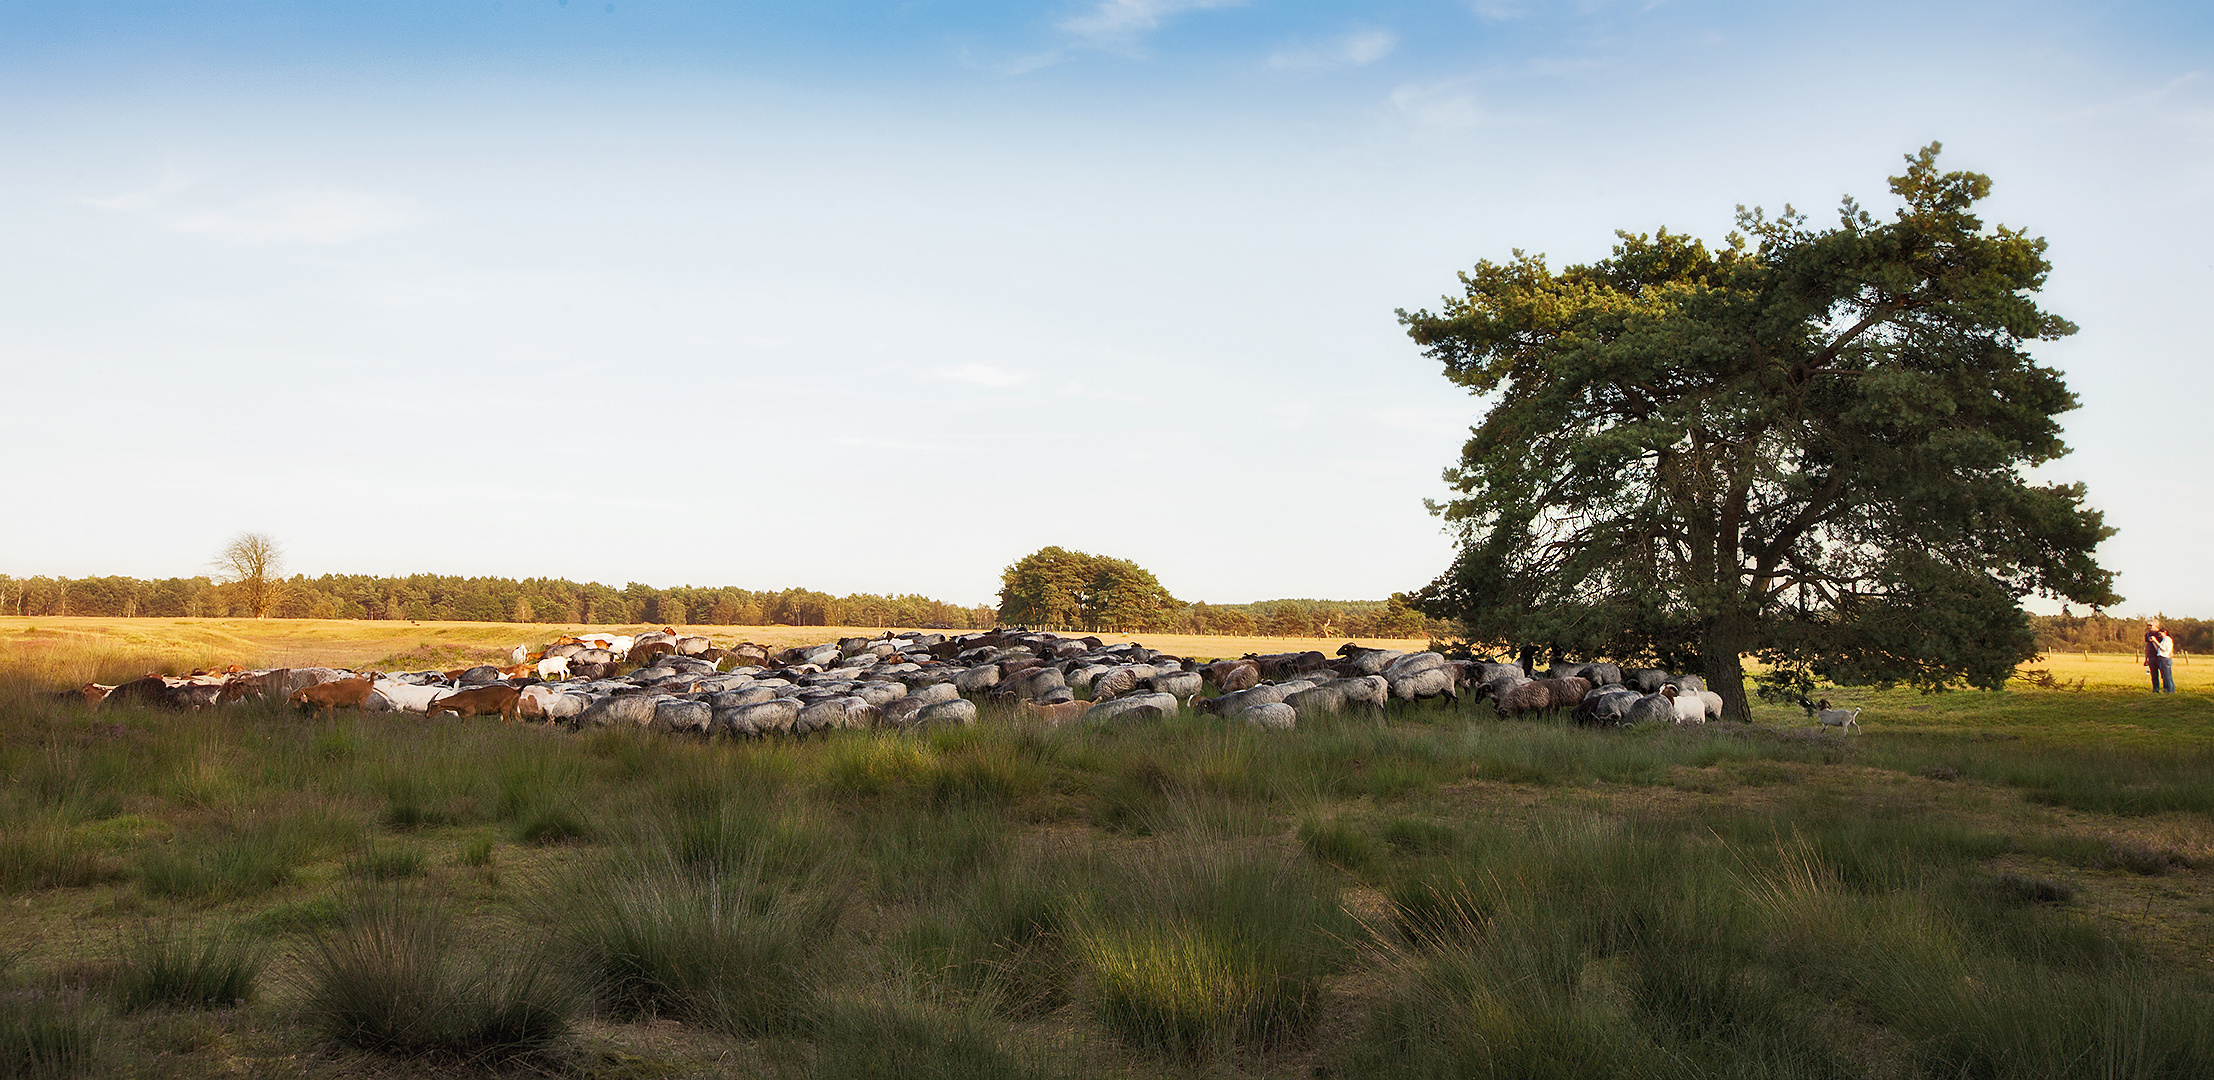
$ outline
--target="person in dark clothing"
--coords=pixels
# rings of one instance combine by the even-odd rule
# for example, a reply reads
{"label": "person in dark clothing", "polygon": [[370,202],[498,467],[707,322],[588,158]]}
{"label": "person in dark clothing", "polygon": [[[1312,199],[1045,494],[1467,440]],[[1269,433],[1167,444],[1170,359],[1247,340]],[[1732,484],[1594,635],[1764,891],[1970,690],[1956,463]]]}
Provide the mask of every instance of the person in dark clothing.
{"label": "person in dark clothing", "polygon": [[2155,692],[2175,693],[2173,669],[2173,638],[2167,633],[2158,620],[2148,621],[2145,637],[2145,665],[2148,669]]}

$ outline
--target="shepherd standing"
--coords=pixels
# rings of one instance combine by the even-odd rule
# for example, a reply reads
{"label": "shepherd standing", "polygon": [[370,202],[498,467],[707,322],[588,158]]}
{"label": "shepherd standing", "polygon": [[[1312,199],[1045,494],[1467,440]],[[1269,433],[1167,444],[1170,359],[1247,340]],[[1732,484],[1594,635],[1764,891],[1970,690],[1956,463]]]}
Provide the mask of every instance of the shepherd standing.
{"label": "shepherd standing", "polygon": [[2173,657],[2174,639],[2165,630],[2159,620],[2148,620],[2145,636],[2145,664],[2150,674],[2154,691],[2174,694]]}

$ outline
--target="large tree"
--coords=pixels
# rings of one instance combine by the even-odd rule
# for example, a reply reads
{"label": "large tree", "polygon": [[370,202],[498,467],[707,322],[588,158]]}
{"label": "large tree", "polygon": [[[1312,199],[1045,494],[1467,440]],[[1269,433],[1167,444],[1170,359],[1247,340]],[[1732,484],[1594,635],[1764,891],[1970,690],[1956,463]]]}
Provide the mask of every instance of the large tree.
{"label": "large tree", "polygon": [[1170,613],[1182,606],[1151,573],[1131,561],[1048,546],[1025,557],[1004,571],[998,618],[1004,624],[1045,627],[1120,630],[1158,630]]}
{"label": "large tree", "polygon": [[2066,454],[2055,416],[2076,407],[2058,372],[2035,363],[2025,346],[2076,330],[2034,302],[2049,270],[2044,240],[1982,222],[1973,209],[1991,183],[1976,173],[1940,172],[1932,143],[1890,185],[1904,205],[1886,222],[1845,200],[1837,226],[1816,231],[1788,206],[1779,218],[1740,208],[1739,227],[1719,250],[1671,232],[1620,236],[1611,258],[1552,272],[1540,255],[1477,264],[1439,312],[1399,313],[1410,334],[1456,383],[1491,402],[1447,479],[1461,495],[1433,509],[1461,533],[1456,562],[1418,596],[1425,613],[1459,620],[1471,637],[1704,671],[1734,718],[1749,719],[1741,658],[1755,655],[1788,679],[1997,687],[2036,647],[2020,598],[2033,593],[2102,606],[2118,601],[2092,551],[2110,532],[2080,486],[2033,482],[2026,469]]}
{"label": "large tree", "polygon": [[220,578],[235,590],[255,618],[266,618],[282,587],[280,572],[282,559],[280,547],[272,537],[262,533],[248,532],[233,538],[218,555],[215,562]]}

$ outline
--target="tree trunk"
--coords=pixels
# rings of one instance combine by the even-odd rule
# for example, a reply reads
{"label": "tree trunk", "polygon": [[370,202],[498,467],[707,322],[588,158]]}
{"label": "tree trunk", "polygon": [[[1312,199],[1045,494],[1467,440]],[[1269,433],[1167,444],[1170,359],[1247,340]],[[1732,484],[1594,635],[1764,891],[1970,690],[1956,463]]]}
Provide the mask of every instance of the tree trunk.
{"label": "tree trunk", "polygon": [[1701,650],[1701,661],[1709,688],[1723,699],[1723,718],[1745,723],[1751,723],[1750,703],[1745,691],[1742,657],[1750,635],[1742,631],[1738,622],[1726,617],[1709,625]]}

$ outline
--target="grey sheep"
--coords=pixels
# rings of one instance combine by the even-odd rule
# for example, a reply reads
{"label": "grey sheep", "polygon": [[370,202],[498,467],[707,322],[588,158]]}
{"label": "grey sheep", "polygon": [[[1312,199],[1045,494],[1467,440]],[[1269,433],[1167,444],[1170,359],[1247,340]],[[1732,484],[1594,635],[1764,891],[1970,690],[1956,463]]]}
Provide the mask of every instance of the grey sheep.
{"label": "grey sheep", "polygon": [[1458,690],[1455,685],[1454,672],[1442,666],[1419,669],[1411,674],[1395,678],[1387,677],[1393,697],[1405,701],[1416,701],[1442,696],[1453,701],[1458,701]]}
{"label": "grey sheep", "polygon": [[1625,723],[1628,712],[1641,695],[1625,686],[1607,686],[1593,689],[1573,710],[1571,717],[1579,723],[1609,725]]}
{"label": "grey sheep", "polygon": [[717,729],[741,735],[764,735],[790,732],[802,707],[801,702],[793,698],[776,698],[771,700],[727,709],[717,709],[715,715],[715,725]]}
{"label": "grey sheep", "polygon": [[1501,716],[1517,716],[1531,712],[1541,712],[1559,708],[1574,708],[1590,690],[1590,683],[1579,677],[1568,678],[1535,680],[1512,688],[1498,698],[1496,706]]}
{"label": "grey sheep", "polygon": [[1141,680],[1140,686],[1154,692],[1167,693],[1182,699],[1197,694],[1202,687],[1202,675],[1192,672],[1172,671],[1157,673],[1148,679]]}
{"label": "grey sheep", "polygon": [[1289,730],[1295,726],[1297,719],[1295,707],[1285,703],[1261,703],[1240,712],[1237,717],[1250,726],[1265,730]]}
{"label": "grey sheep", "polygon": [[598,698],[575,718],[579,727],[621,725],[641,726],[651,723],[655,712],[655,698],[642,693]]}
{"label": "grey sheep", "polygon": [[1088,722],[1106,722],[1120,719],[1125,721],[1151,719],[1175,715],[1179,710],[1178,702],[1172,695],[1155,693],[1129,695],[1104,701],[1096,701],[1084,713],[1082,718]]}
{"label": "grey sheep", "polygon": [[705,702],[676,699],[664,699],[655,704],[650,726],[655,731],[706,734],[711,730],[713,709]]}
{"label": "grey sheep", "polygon": [[912,724],[917,727],[930,728],[965,726],[975,723],[978,713],[977,706],[968,700],[957,698],[952,700],[935,702],[925,706],[916,715]]}
{"label": "grey sheep", "polygon": [[1001,670],[997,664],[981,664],[964,670],[955,676],[952,685],[962,694],[975,693],[996,687],[1001,680]]}

